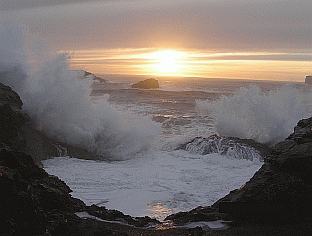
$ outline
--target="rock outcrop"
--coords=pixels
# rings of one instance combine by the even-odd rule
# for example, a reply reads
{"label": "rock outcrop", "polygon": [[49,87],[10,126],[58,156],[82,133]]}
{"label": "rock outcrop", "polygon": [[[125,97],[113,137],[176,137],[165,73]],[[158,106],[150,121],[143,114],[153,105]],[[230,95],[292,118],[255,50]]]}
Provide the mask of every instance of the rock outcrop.
{"label": "rock outcrop", "polygon": [[134,84],[131,86],[132,88],[149,89],[155,89],[159,88],[159,84],[158,80],[154,79],[150,78],[152,79],[147,79]]}
{"label": "rock outcrop", "polygon": [[0,234],[17,235],[43,235],[44,233],[61,231],[64,233],[68,231],[71,224],[76,225],[80,219],[72,213],[81,210],[84,204],[80,200],[72,198],[68,193],[71,191],[67,185],[54,176],[50,176],[42,169],[38,167],[30,156],[23,153],[5,149],[0,149],[0,189],[1,196],[0,200],[1,222]]}
{"label": "rock outcrop", "polygon": [[270,154],[264,160],[264,164],[245,185],[238,189],[234,190],[211,206],[207,207],[199,207],[189,212],[183,212],[167,217],[167,220],[171,220],[178,224],[184,224],[190,221],[205,221],[223,219],[244,222],[275,223],[296,222],[308,219],[311,223],[312,207],[311,206],[312,196],[312,117],[299,121],[292,134],[286,139],[275,146]]}

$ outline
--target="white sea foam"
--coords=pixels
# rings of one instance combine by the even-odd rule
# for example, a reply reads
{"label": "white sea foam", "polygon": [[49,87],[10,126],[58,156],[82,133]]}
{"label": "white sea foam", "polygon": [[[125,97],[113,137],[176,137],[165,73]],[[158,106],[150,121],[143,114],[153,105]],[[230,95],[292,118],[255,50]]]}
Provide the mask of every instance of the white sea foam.
{"label": "white sea foam", "polygon": [[298,90],[289,85],[284,86],[267,94],[262,93],[259,87],[252,84],[249,88],[242,87],[232,96],[222,96],[219,100],[213,101],[197,101],[197,108],[200,112],[211,115],[214,119],[215,129],[218,134],[228,136],[243,138],[248,138],[263,143],[269,143],[273,144],[286,138],[292,131],[298,120],[308,116],[303,97]]}
{"label": "white sea foam", "polygon": [[91,79],[85,79],[77,78],[77,73],[68,69],[68,56],[64,54],[60,55],[56,55],[43,48],[41,41],[34,36],[27,33],[27,29],[14,25],[7,24],[0,27],[0,37],[1,41],[0,56],[0,63],[1,82],[10,86],[19,93],[24,103],[24,108],[37,124],[38,128],[51,137],[67,143],[82,147],[101,155],[109,156],[115,158],[126,158],[148,146],[154,137],[158,134],[160,126],[145,117],[124,112],[118,111],[107,102],[108,96],[104,96],[95,103],[91,101],[90,94]]}
{"label": "white sea foam", "polygon": [[171,213],[190,210],[198,206],[207,206],[212,204],[217,200],[227,194],[232,190],[241,186],[259,169],[262,163],[258,160],[233,159],[217,154],[202,155],[192,154],[182,150],[170,151],[171,152],[154,150],[148,153],[142,158],[135,158],[130,160],[113,162],[100,162],[63,157],[59,157],[43,161],[44,168],[49,173],[57,176],[66,182],[73,190],[72,195],[84,201],[87,205],[94,204],[101,206],[105,206],[109,209],[116,209],[133,216],[143,216],[147,215],[162,220]]}

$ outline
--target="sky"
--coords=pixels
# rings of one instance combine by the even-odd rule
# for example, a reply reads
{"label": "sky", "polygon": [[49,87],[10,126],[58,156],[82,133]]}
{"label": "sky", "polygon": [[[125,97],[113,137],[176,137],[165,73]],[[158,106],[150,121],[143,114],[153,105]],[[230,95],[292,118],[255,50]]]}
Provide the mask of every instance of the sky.
{"label": "sky", "polygon": [[225,0],[104,0],[100,1],[82,0],[0,0],[0,21],[20,23],[28,27],[29,31],[43,38],[53,50],[70,53],[71,59],[71,67],[77,69],[81,68],[100,74],[138,74],[215,77],[220,78],[257,79],[304,81],[305,76],[312,74],[312,2],[308,0]]}

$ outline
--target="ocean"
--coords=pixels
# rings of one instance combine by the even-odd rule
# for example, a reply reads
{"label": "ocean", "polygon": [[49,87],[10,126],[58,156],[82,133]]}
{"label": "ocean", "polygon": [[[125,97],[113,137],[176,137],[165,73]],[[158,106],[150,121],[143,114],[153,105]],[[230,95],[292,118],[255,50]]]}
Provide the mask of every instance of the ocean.
{"label": "ocean", "polygon": [[[222,155],[218,152],[205,155],[195,150],[182,151],[179,147],[197,137],[208,137],[213,134],[249,138],[272,145],[288,136],[298,120],[309,113],[309,106],[310,87],[302,83],[297,83],[266,81],[195,78],[157,77],[161,88],[149,90],[132,89],[131,84],[150,77],[117,75],[101,75],[108,83],[92,82],[90,97],[94,104],[105,100],[116,114],[111,119],[117,119],[116,130],[110,130],[111,134],[119,137],[110,137],[106,139],[113,144],[106,147],[109,160],[84,160],[67,157],[57,157],[43,161],[44,169],[50,174],[55,175],[66,182],[73,191],[72,195],[82,200],[88,205],[93,204],[121,211],[132,216],[148,216],[162,220],[170,214],[182,211],[188,211],[199,206],[208,206],[249,180],[262,164],[261,158],[243,159],[238,155]],[[115,142],[121,142],[113,148]]]}

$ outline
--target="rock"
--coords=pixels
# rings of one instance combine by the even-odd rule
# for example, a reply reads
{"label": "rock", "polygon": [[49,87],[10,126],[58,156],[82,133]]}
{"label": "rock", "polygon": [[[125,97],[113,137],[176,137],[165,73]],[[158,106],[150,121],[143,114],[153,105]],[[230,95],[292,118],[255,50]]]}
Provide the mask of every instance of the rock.
{"label": "rock", "polygon": [[189,221],[220,219],[225,219],[240,222],[253,222],[268,223],[272,224],[290,222],[299,222],[305,219],[311,220],[312,208],[310,203],[312,198],[312,179],[311,175],[312,171],[312,117],[299,121],[292,134],[274,147],[270,155],[265,158],[262,166],[247,183],[240,188],[232,191],[227,195],[219,200],[211,206],[207,207],[199,207],[189,212],[180,213],[169,216],[165,220],[171,220],[178,224],[184,224]]}
{"label": "rock", "polygon": [[143,217],[132,217],[128,215],[124,215],[122,212],[115,210],[111,210],[107,209],[104,207],[99,207],[95,205],[91,205],[86,207],[86,211],[91,215],[95,216],[101,219],[109,221],[117,221],[130,225],[137,227],[148,227],[162,224],[157,220],[155,219],[151,219],[151,218],[147,216]]}
{"label": "rock", "polygon": [[154,79],[150,78],[152,79],[147,79],[139,82],[132,85],[132,88],[149,89],[155,89],[159,88],[159,84],[158,80]]}
{"label": "rock", "polygon": [[[73,214],[75,212],[83,208],[84,204],[80,200],[72,198],[69,193],[71,192],[70,188],[62,181],[56,177],[48,175],[44,170],[38,167],[30,156],[23,153],[5,149],[0,149],[0,209],[2,215],[0,221],[1,226],[0,231],[1,235],[5,234],[24,235],[26,231],[30,235],[42,235],[47,232],[54,232],[60,225],[60,221],[69,226],[72,224],[78,224],[80,219]],[[69,230],[64,228],[64,233]]]}

